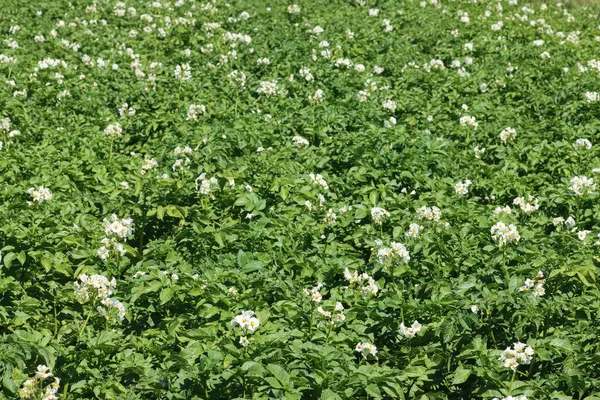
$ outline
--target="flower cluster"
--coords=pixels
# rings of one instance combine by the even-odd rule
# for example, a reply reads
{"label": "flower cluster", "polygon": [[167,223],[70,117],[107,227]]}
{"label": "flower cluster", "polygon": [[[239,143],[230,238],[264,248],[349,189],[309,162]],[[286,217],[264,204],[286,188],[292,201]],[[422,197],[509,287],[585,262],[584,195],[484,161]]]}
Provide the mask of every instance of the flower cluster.
{"label": "flower cluster", "polygon": [[43,382],[45,379],[53,377],[49,367],[42,365],[38,365],[36,372],[34,377],[25,381],[22,387],[19,391],[19,397],[23,399],[57,400],[58,398],[57,394],[60,388],[60,380],[58,377],[54,377],[54,381],[43,389]]}
{"label": "flower cluster", "polygon": [[329,319],[329,324],[340,323],[345,321],[344,307],[341,302],[336,302],[334,308],[334,312],[324,310],[322,306],[317,307],[317,312],[323,316]]}
{"label": "flower cluster", "polygon": [[115,278],[109,281],[107,278],[102,275],[95,274],[90,276],[86,274],[82,274],[78,277],[80,282],[76,281],[74,283],[74,287],[75,293],[81,301],[86,302],[91,299],[94,301],[98,299],[104,299],[110,297],[116,287],[117,283]]}
{"label": "flower cluster", "polygon": [[293,14],[295,14],[300,13],[301,9],[297,4],[291,4],[293,5],[289,5],[287,8],[288,13]]}
{"label": "flower cluster", "polygon": [[323,220],[324,220],[329,227],[331,227],[335,225],[337,218],[337,214],[330,208],[327,212]]}
{"label": "flower cluster", "polygon": [[103,246],[98,249],[97,253],[99,258],[103,260],[107,260],[110,258],[111,252],[117,256],[123,256],[127,253],[123,244],[119,242],[120,238],[125,240],[133,234],[133,220],[130,218],[119,219],[116,214],[112,214],[110,220],[105,218],[103,221],[106,237],[101,240]]}
{"label": "flower cluster", "polygon": [[397,106],[395,101],[391,100],[384,100],[382,103],[382,107],[392,113],[394,113],[396,109]]}
{"label": "flower cluster", "polygon": [[471,181],[467,179],[464,183],[462,181],[457,183],[454,185],[455,191],[458,194],[462,196],[468,193],[468,189],[470,185],[471,187],[472,182]]}
{"label": "flower cluster", "polygon": [[537,199],[530,195],[528,195],[527,198],[527,202],[526,202],[524,197],[518,197],[513,200],[513,205],[518,205],[524,213],[530,215],[535,211],[539,209],[539,203]]}
{"label": "flower cluster", "polygon": [[200,194],[207,195],[210,193],[212,188],[218,187],[218,180],[214,177],[207,179],[206,177],[206,173],[203,173],[197,177],[195,181],[195,188]]}
{"label": "flower cluster", "polygon": [[235,83],[244,88],[246,80],[246,76],[243,72],[236,70],[234,70],[227,75],[229,82]]}
{"label": "flower cluster", "polygon": [[600,94],[597,92],[585,92],[585,96],[586,100],[588,103],[595,102],[600,100]]}
{"label": "flower cluster", "polygon": [[522,364],[525,365],[531,363],[532,358],[534,354],[534,350],[530,347],[523,343],[518,342],[513,344],[513,348],[507,347],[502,353],[499,359],[501,361],[503,361],[504,366],[511,369],[515,371],[518,366]]}
{"label": "flower cluster", "polygon": [[118,123],[111,124],[107,126],[104,130],[104,134],[112,138],[114,138],[122,136],[122,130],[121,125],[117,122]]}
{"label": "flower cluster", "polygon": [[377,258],[380,263],[386,267],[396,264],[408,263],[410,261],[410,257],[409,253],[404,244],[399,243],[395,242],[391,242],[390,247],[380,247],[377,252]]}
{"label": "flower cluster", "polygon": [[198,118],[198,116],[203,115],[206,111],[206,106],[202,105],[191,104],[188,109],[187,116],[187,120],[192,121],[196,121]]}
{"label": "flower cluster", "polygon": [[415,320],[412,325],[408,326],[410,327],[405,327],[404,323],[400,323],[400,331],[403,335],[404,336],[408,338],[412,338],[420,331],[422,326],[419,322]]}
{"label": "flower cluster", "polygon": [[[113,298],[105,298],[101,300],[102,306],[99,305],[97,308],[98,313],[106,318],[106,319],[111,320],[111,315],[116,315],[116,316],[120,322],[124,319],[126,312],[123,304],[119,301]],[[112,322],[116,322],[116,320],[113,316]]]}
{"label": "flower cluster", "polygon": [[36,190],[34,187],[30,188],[26,191],[32,196],[32,201],[26,202],[30,205],[33,205],[34,203],[39,205],[45,201],[48,201],[52,199],[52,195],[51,191],[43,186],[39,186]]}
{"label": "flower cluster", "polygon": [[261,81],[259,86],[256,91],[259,94],[264,94],[270,96],[283,96],[287,95],[288,91],[283,88],[279,86],[277,81]]}
{"label": "flower cluster", "polygon": [[122,117],[127,117],[127,116],[131,117],[135,115],[136,113],[136,109],[132,107],[130,107],[128,103],[123,103],[125,104],[122,104],[118,111],[119,111],[119,115]]}
{"label": "flower cluster", "polygon": [[441,212],[439,208],[435,206],[430,207],[424,206],[422,206],[416,210],[417,218],[420,220],[424,219],[430,221],[439,222],[441,217]]}
{"label": "flower cluster", "polygon": [[150,158],[146,157],[144,160],[144,165],[142,165],[140,172],[143,176],[144,175],[149,171],[154,168],[158,167],[158,161],[155,159]]}
{"label": "flower cluster", "polygon": [[529,278],[525,280],[524,285],[519,288],[520,291],[527,291],[531,290],[534,297],[542,297],[545,293],[544,285],[546,282],[544,278],[544,275],[542,271],[538,271],[536,277],[537,281]]}
{"label": "flower cluster", "polygon": [[255,315],[254,311],[247,310],[236,316],[231,322],[231,328],[239,327],[246,331],[253,332],[259,327],[260,323],[259,319]]}
{"label": "flower cluster", "polygon": [[[254,316],[255,314],[253,311],[247,310],[236,316],[231,322],[231,327],[233,328],[240,327],[244,333],[251,333],[255,331],[259,326],[260,322],[258,318]],[[250,343],[250,342],[246,335],[240,337],[239,343],[246,349]]]}
{"label": "flower cluster", "polygon": [[130,218],[125,218],[119,219],[116,214],[112,214],[109,219],[103,219],[103,226],[105,230],[105,234],[109,237],[112,235],[115,235],[122,239],[125,239],[129,237],[133,234],[133,220]]}
{"label": "flower cluster", "polygon": [[464,116],[460,118],[460,126],[463,127],[470,127],[474,129],[478,129],[478,122],[477,122],[475,117],[469,116]]}
{"label": "flower cluster", "polygon": [[405,234],[406,237],[415,238],[417,238],[422,230],[424,229],[424,227],[416,223],[411,223],[408,230]]}
{"label": "flower cluster", "polygon": [[371,214],[373,221],[374,221],[378,224],[382,224],[384,219],[390,217],[390,213],[386,210],[380,207],[373,207],[371,210]]}
{"label": "flower cluster", "polygon": [[[374,295],[378,293],[379,289],[375,282],[373,278],[366,273],[360,274],[356,271],[351,274],[346,267],[344,271],[344,276],[347,281],[351,284],[355,284],[360,287],[361,285],[360,292],[363,296]],[[365,283],[366,281],[366,285],[362,285]]]}
{"label": "flower cluster", "polygon": [[557,217],[553,219],[553,225],[559,230],[564,227],[569,230],[575,228],[576,223],[573,217],[569,216],[566,220],[562,217]]}
{"label": "flower cluster", "polygon": [[494,211],[493,210],[493,215],[498,215],[502,213],[509,215],[512,213],[512,210],[509,205],[504,207],[496,207]]}
{"label": "flower cluster", "polygon": [[589,233],[591,233],[591,231],[589,230],[578,231],[577,233],[579,240],[584,241]]}
{"label": "flower cluster", "polygon": [[[247,311],[243,311],[243,312],[235,317],[231,322],[231,327],[233,328],[240,327],[244,333],[253,332],[257,329],[261,322],[254,315],[254,311]],[[240,336],[240,344],[244,347],[248,347],[250,341],[247,336]]]}
{"label": "flower cluster", "polygon": [[395,126],[396,126],[397,122],[396,118],[392,117],[390,117],[389,120],[385,120],[384,123],[384,128],[389,129]]}
{"label": "flower cluster", "polygon": [[190,80],[192,77],[191,72],[191,68],[189,64],[183,64],[181,65],[177,65],[174,71],[175,78],[182,81],[186,80]]}
{"label": "flower cluster", "polygon": [[[7,139],[14,138],[12,137],[17,136],[21,134],[22,133],[18,130],[11,130],[11,120],[8,118],[4,118],[0,120],[0,130],[4,131]],[[5,143],[4,143],[0,141],[0,149],[1,151],[3,147]],[[8,148],[9,141],[7,141],[7,146]]]}
{"label": "flower cluster", "polygon": [[517,134],[516,130],[514,128],[508,127],[506,128],[500,132],[499,136],[501,141],[505,143],[509,140],[513,140],[516,138]]}
{"label": "flower cluster", "polygon": [[317,89],[313,95],[309,94],[308,97],[309,103],[314,104],[320,103],[322,102],[324,98],[324,94],[323,90],[319,89]]}
{"label": "flower cluster", "polygon": [[377,352],[377,347],[369,343],[361,343],[359,342],[356,346],[355,351],[359,352],[365,359],[367,358],[369,354],[373,356],[376,356]]}
{"label": "flower cluster", "polygon": [[311,182],[314,184],[320,185],[324,190],[329,190],[329,187],[322,175],[318,174],[316,174],[316,175],[312,173],[308,176],[311,178]]}
{"label": "flower cluster", "polygon": [[303,292],[305,296],[310,296],[312,301],[317,302],[321,302],[322,298],[322,293],[321,295],[320,290],[323,286],[324,285],[322,283],[318,283],[317,286],[316,286],[311,289],[310,290],[305,288]]}
{"label": "flower cluster", "polygon": [[292,144],[297,147],[301,148],[305,148],[309,147],[310,144],[308,140],[300,136],[294,136],[292,139]]}
{"label": "flower cluster", "polygon": [[500,247],[510,243],[517,243],[520,239],[520,235],[515,225],[511,224],[507,226],[504,222],[497,222],[491,229],[491,234],[493,239],[497,242]]}
{"label": "flower cluster", "polygon": [[591,193],[596,189],[596,185],[594,182],[593,178],[588,178],[585,176],[574,176],[570,181],[571,185],[569,189],[577,196],[583,196]]}
{"label": "flower cluster", "polygon": [[487,148],[476,146],[474,149],[475,158],[479,159],[485,153],[486,149]]}
{"label": "flower cluster", "polygon": [[592,148],[592,144],[588,139],[582,138],[578,138],[573,144],[574,149],[577,150],[588,150]]}

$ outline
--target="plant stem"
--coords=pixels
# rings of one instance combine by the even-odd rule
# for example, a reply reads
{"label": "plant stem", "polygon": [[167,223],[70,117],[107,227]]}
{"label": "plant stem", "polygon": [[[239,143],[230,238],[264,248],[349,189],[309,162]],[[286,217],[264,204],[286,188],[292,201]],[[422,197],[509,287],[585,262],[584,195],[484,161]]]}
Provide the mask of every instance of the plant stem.
{"label": "plant stem", "polygon": [[112,137],[110,143],[109,161],[109,163],[112,159],[113,147],[114,143],[114,139]]}
{"label": "plant stem", "polygon": [[235,118],[237,118],[238,101],[239,97],[239,89],[236,88],[236,92],[235,109]]}
{"label": "plant stem", "polygon": [[503,267],[505,275],[506,285],[508,287],[510,279],[506,263],[506,247],[504,244],[503,249]]}
{"label": "plant stem", "polygon": [[58,329],[57,313],[56,308],[56,301],[55,297],[53,302],[54,314],[54,329],[53,338],[56,338]]}
{"label": "plant stem", "polygon": [[90,318],[92,313],[90,308],[90,310],[86,319],[79,333],[79,337],[81,337],[86,326]]}
{"label": "plant stem", "polygon": [[509,394],[513,395],[512,394],[512,390],[513,384],[516,374],[516,368],[513,372],[513,373],[510,383],[509,390]]}
{"label": "plant stem", "polygon": [[527,378],[531,378],[531,377],[533,370],[534,360],[532,360],[530,364],[530,366],[527,376]]}

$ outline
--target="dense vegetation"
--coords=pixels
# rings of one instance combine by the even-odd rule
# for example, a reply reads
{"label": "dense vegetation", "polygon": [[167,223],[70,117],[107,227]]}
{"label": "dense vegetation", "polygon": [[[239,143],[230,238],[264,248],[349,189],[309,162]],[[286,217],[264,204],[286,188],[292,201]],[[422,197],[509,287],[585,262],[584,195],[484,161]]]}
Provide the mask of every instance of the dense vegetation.
{"label": "dense vegetation", "polygon": [[597,10],[551,2],[493,1],[429,1],[314,0],[293,4],[280,1],[202,1],[5,0],[0,18],[0,249],[0,398],[65,399],[417,399],[600,399],[600,294],[598,280],[600,209],[595,181],[599,173],[600,23]]}

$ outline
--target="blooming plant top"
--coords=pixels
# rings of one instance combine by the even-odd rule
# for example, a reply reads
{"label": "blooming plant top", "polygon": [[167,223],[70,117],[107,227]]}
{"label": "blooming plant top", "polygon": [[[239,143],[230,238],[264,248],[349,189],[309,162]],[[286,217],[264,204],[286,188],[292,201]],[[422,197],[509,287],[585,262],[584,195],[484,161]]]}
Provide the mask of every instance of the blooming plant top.
{"label": "blooming plant top", "polygon": [[233,71],[227,75],[229,81],[238,85],[241,87],[244,87],[246,82],[246,76],[243,72],[236,70]]}
{"label": "blooming plant top", "polygon": [[311,178],[311,182],[320,186],[325,190],[329,190],[329,187],[327,183],[321,174],[314,174],[313,173],[309,174],[309,176]]}
{"label": "blooming plant top", "polygon": [[377,258],[379,262],[385,266],[388,266],[397,263],[407,263],[410,261],[410,257],[409,253],[404,244],[399,243],[395,242],[391,242],[390,247],[380,247],[377,252]]}
{"label": "blooming plant top", "polygon": [[460,118],[460,126],[465,127],[471,127],[469,128],[477,129],[479,125],[475,118],[476,117],[468,116],[464,116]]}
{"label": "blooming plant top", "polygon": [[400,331],[402,335],[408,338],[412,338],[420,331],[422,326],[419,322],[415,320],[411,326],[405,327],[404,323],[400,323]]}
{"label": "blooming plant top", "polygon": [[309,147],[310,144],[309,141],[304,138],[300,136],[295,136],[292,138],[292,142],[294,146],[301,148],[305,148]]}
{"label": "blooming plant top", "polygon": [[43,186],[39,186],[37,189],[33,188],[29,188],[27,192],[31,195],[32,199],[32,201],[27,203],[30,205],[34,204],[40,204],[44,202],[44,201],[48,201],[52,199],[52,195],[51,191]]}
{"label": "blooming plant top", "polygon": [[236,316],[231,322],[232,328],[239,327],[244,330],[251,332],[253,332],[259,327],[260,323],[259,319],[254,316],[255,314],[253,311],[247,310]]}
{"label": "blooming plant top", "polygon": [[535,211],[539,209],[539,203],[537,199],[530,195],[528,195],[527,198],[527,202],[526,202],[524,197],[518,197],[513,200],[513,205],[518,205],[521,209],[522,211],[528,215],[530,215]]}
{"label": "blooming plant top", "polygon": [[205,114],[206,112],[206,107],[203,105],[190,104],[187,115],[187,120],[192,121],[197,121],[199,116]]}
{"label": "blooming plant top", "polygon": [[431,221],[438,222],[440,221],[441,215],[441,211],[438,207],[434,206],[431,207],[423,206],[416,210],[418,220],[425,219]]}
{"label": "blooming plant top", "polygon": [[26,380],[19,391],[19,397],[23,399],[39,400],[57,400],[58,398],[57,394],[60,388],[60,379],[56,376],[53,382],[44,388],[42,383],[45,379],[53,377],[53,375],[50,371],[50,368],[44,365],[38,365],[36,372],[34,377]]}
{"label": "blooming plant top", "polygon": [[[363,296],[374,295],[378,293],[379,289],[375,282],[374,278],[366,273],[360,274],[356,271],[352,273],[349,272],[348,268],[345,268],[344,273],[344,277],[350,284],[354,284],[360,286],[360,292]],[[365,283],[366,281],[366,285],[362,286]]]}
{"label": "blooming plant top", "polygon": [[149,171],[157,167],[158,167],[158,161],[155,159],[150,158],[145,156],[144,163],[141,168],[140,172],[143,176],[144,175]]}
{"label": "blooming plant top", "polygon": [[382,224],[384,219],[390,217],[390,213],[386,210],[380,207],[373,207],[371,210],[371,215],[373,219],[373,221],[377,223],[378,224]]}
{"label": "blooming plant top", "polygon": [[493,398],[492,400],[528,400],[527,396],[523,395],[519,396],[508,396],[501,399],[497,398]]}
{"label": "blooming plant top", "polygon": [[595,191],[596,187],[593,178],[589,178],[585,176],[575,176],[570,181],[571,185],[569,189],[577,196],[582,196],[591,194]]}
{"label": "blooming plant top", "polygon": [[191,68],[189,64],[183,64],[181,65],[177,65],[174,71],[175,78],[182,81],[186,81],[192,79]]}
{"label": "blooming plant top", "polygon": [[360,343],[360,342],[355,346],[355,351],[359,352],[365,359],[370,355],[372,356],[376,356],[377,352],[377,350],[376,346],[366,342],[364,343]]}
{"label": "blooming plant top", "polygon": [[524,285],[519,288],[520,291],[529,291],[531,290],[534,297],[542,297],[545,293],[544,285],[546,282],[544,275],[542,271],[538,271],[537,276],[536,274],[537,281],[532,279],[526,279]]}
{"label": "blooming plant top", "polygon": [[195,187],[197,191],[201,194],[206,195],[210,194],[211,189],[219,187],[218,180],[214,177],[207,179],[206,177],[206,173],[202,173],[195,181]]}
{"label": "blooming plant top", "polygon": [[516,139],[517,133],[515,129],[510,127],[506,127],[502,132],[501,131],[499,136],[502,142],[506,143],[507,141]]}
{"label": "blooming plant top", "polygon": [[86,302],[89,300],[104,299],[111,296],[117,284],[116,279],[113,277],[110,281],[102,275],[96,274],[92,275],[82,274],[78,277],[80,282],[76,281],[74,283],[75,294],[78,296],[81,301]]}
{"label": "blooming plant top", "polygon": [[463,182],[459,182],[454,185],[455,191],[458,194],[462,196],[468,193],[468,189],[470,185],[471,187],[472,182],[471,181],[467,179],[463,184]]}
{"label": "blooming plant top", "polygon": [[592,148],[592,144],[589,140],[584,138],[581,138],[576,140],[573,144],[574,149],[577,150],[588,150]]}
{"label": "blooming plant top", "polygon": [[507,347],[502,353],[499,360],[502,361],[504,366],[513,370],[516,370],[517,367],[522,364],[530,364],[535,351],[529,346],[523,343],[518,342],[513,344],[513,348]]}
{"label": "blooming plant top", "polygon": [[562,229],[563,227],[573,232],[576,230],[575,225],[576,227],[576,222],[573,217],[569,216],[566,220],[562,217],[558,217],[553,219],[553,224],[557,229],[557,231]]}
{"label": "blooming plant top", "polygon": [[411,223],[408,230],[405,234],[406,237],[415,238],[417,238],[422,230],[424,229],[424,227],[420,225],[415,223]]}
{"label": "blooming plant top", "polygon": [[323,316],[329,319],[330,324],[340,323],[344,322],[346,318],[344,312],[344,307],[341,302],[336,302],[334,308],[334,312],[325,310],[322,306],[317,307],[317,312]]}
{"label": "blooming plant top", "polygon": [[120,238],[125,239],[133,235],[133,220],[130,218],[119,218],[116,214],[112,214],[109,219],[105,218],[103,221],[103,225],[105,232],[106,236],[116,236]]}
{"label": "blooming plant top", "polygon": [[110,136],[108,137],[114,138],[122,136],[122,130],[121,125],[117,122],[118,123],[111,124],[107,126],[104,130],[105,135]]}
{"label": "blooming plant top", "polygon": [[305,296],[307,296],[311,297],[311,300],[315,302],[321,302],[322,298],[322,293],[321,295],[320,290],[323,286],[323,283],[318,283],[317,286],[316,286],[311,289],[310,290],[305,288],[303,292]]}
{"label": "blooming plant top", "polygon": [[520,239],[520,235],[515,225],[511,224],[507,226],[507,225],[502,222],[497,222],[491,229],[491,234],[493,239],[497,242],[500,247],[502,247],[510,243],[517,243]]}

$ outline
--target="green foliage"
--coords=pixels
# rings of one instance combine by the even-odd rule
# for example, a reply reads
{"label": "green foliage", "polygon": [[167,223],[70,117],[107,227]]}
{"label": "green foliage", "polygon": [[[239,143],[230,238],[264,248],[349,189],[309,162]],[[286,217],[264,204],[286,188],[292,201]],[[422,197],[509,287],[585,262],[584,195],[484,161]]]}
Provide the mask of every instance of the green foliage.
{"label": "green foliage", "polygon": [[[489,399],[523,395],[533,399],[600,399],[600,301],[598,244],[600,209],[596,192],[578,197],[569,187],[574,176],[598,176],[598,101],[587,101],[586,92],[598,91],[597,10],[555,4],[500,2],[388,2],[337,0],[299,3],[300,13],[289,12],[287,2],[113,1],[4,1],[1,16],[0,119],[10,118],[0,129],[0,398],[14,399],[40,363],[61,379],[61,399]],[[83,274],[117,279],[110,297],[124,306],[124,318],[102,316],[102,295],[85,300],[73,288]],[[499,360],[503,351],[519,341],[535,349],[531,362],[512,371]],[[490,230],[501,221],[518,229],[520,240],[499,247]],[[124,237],[102,225],[112,215],[132,219],[133,235]],[[259,328],[231,324],[243,311],[253,311]],[[49,188],[52,198],[38,202],[28,189]],[[498,136],[507,126],[516,129],[516,137],[503,142]],[[177,67],[191,66],[191,79],[177,79]],[[424,207],[438,207],[439,217],[418,217]],[[573,143],[583,137],[592,141],[591,149],[575,149]],[[475,116],[478,127],[461,126],[461,117]],[[389,249],[404,243],[410,261]],[[377,352],[357,352],[357,343],[373,344]],[[379,221],[372,220],[375,206],[390,212]],[[454,185],[470,180],[466,195],[458,195]],[[540,207],[528,214],[514,199]],[[235,69],[246,74],[243,87],[231,74]],[[534,297],[535,285],[543,285],[546,294]],[[574,226],[552,221],[571,216]],[[494,211],[509,204],[510,214]]]}

